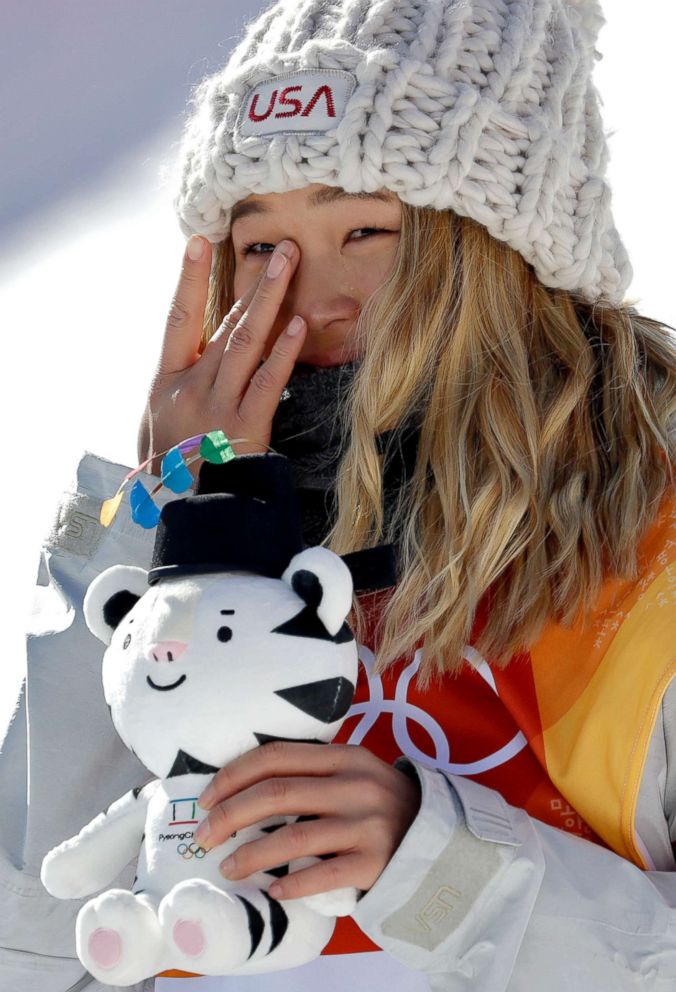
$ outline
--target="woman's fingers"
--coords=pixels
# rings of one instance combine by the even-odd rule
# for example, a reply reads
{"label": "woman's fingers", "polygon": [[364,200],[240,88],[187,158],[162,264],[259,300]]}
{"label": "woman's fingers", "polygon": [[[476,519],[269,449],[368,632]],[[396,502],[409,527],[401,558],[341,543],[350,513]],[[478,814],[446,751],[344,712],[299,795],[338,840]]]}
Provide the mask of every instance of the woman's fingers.
{"label": "woman's fingers", "polygon": [[322,860],[309,867],[298,868],[280,877],[270,892],[276,899],[288,899],[308,896],[333,889],[348,887],[367,890],[375,881],[384,867],[380,859],[361,850],[361,832],[363,828],[361,822],[339,817],[328,817],[310,821],[302,820],[279,828],[264,838],[242,845],[220,864],[220,871],[228,879],[234,881],[244,879],[258,871],[268,871],[307,857],[319,856]]}
{"label": "woman's fingers", "polygon": [[250,302],[228,338],[216,376],[213,388],[226,403],[239,404],[258,366],[298,259],[298,250],[292,242],[282,241],[276,248]]}
{"label": "woman's fingers", "polygon": [[321,861],[309,867],[292,872],[274,882],[269,888],[269,894],[277,900],[296,899],[342,888],[352,887],[366,891],[372,886],[384,867],[381,865],[379,870],[374,870],[373,864],[368,864],[364,855],[359,852],[350,852],[331,859]]}
{"label": "woman's fingers", "polygon": [[266,422],[271,422],[280,401],[282,393],[291,375],[305,339],[306,325],[301,317],[295,316],[276,342],[269,357],[256,371],[253,376],[239,408],[239,417],[244,425],[262,419]]}
{"label": "woman's fingers", "polygon": [[341,745],[319,746],[315,744],[277,740],[253,749],[234,759],[218,771],[198,799],[198,805],[206,809],[256,783],[275,776],[302,775],[314,775],[319,776],[332,775],[339,771],[365,766],[372,761],[377,764],[368,750],[354,745]]}
{"label": "woman's fingers", "polygon": [[312,777],[295,776],[274,778],[255,784],[213,808],[195,833],[195,841],[206,849],[210,849],[223,842],[235,832],[273,815],[338,814],[344,806],[346,791],[354,787],[354,780],[339,780],[334,777],[323,779],[321,794],[317,789],[317,780]]}
{"label": "woman's fingers", "polygon": [[273,831],[263,838],[241,845],[219,866],[223,875],[232,880],[242,879],[255,872],[277,867],[302,857],[327,855],[350,849],[358,839],[357,834],[359,826],[357,822],[337,817],[309,820],[302,819]]}
{"label": "woman's fingers", "polygon": [[262,270],[241,297],[235,302],[217,330],[207,343],[202,355],[202,361],[212,367],[212,384],[215,379],[226,344],[233,330],[246,311],[257,290],[260,283],[265,276],[265,270]]}
{"label": "woman's fingers", "polygon": [[[193,365],[198,359],[207,299],[212,251],[211,246],[205,238],[194,236],[188,240],[177,286],[168,315],[157,370],[159,376],[179,372]],[[201,253],[196,257],[201,248]]]}

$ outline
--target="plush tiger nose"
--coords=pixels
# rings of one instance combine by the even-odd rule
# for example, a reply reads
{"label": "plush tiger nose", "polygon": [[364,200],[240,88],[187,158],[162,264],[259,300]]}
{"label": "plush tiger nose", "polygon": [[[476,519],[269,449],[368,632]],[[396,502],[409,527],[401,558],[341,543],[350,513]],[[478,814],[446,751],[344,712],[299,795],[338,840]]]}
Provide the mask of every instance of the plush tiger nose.
{"label": "plush tiger nose", "polygon": [[150,659],[156,661],[165,661],[169,662],[178,660],[187,647],[187,643],[175,641],[162,641],[151,645],[149,652]]}

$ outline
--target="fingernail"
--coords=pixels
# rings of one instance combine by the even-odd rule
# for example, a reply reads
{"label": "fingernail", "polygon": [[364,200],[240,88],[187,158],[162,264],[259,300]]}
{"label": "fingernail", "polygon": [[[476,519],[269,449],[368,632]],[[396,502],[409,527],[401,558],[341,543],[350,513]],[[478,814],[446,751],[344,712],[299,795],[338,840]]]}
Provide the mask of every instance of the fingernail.
{"label": "fingernail", "polygon": [[274,898],[281,896],[282,892],[282,886],[276,882],[271,884],[268,890],[268,894]]}
{"label": "fingernail", "polygon": [[201,237],[194,235],[189,240],[187,246],[187,255],[191,260],[196,261],[202,257],[204,250],[204,241]]}
{"label": "fingernail", "polygon": [[210,833],[210,826],[207,818],[199,826],[194,835],[194,839],[199,845],[207,841]]}
{"label": "fingernail", "polygon": [[279,276],[288,262],[288,258],[286,252],[290,251],[290,243],[286,241],[282,241],[275,249],[267,269],[267,276],[272,279]]}
{"label": "fingernail", "polygon": [[209,784],[203,791],[197,801],[197,805],[207,810],[214,800],[215,798],[215,789]]}
{"label": "fingernail", "polygon": [[289,324],[287,330],[287,335],[291,337],[297,336],[303,328],[304,320],[299,316],[294,316],[294,317]]}
{"label": "fingernail", "polygon": [[234,859],[231,855],[222,861],[219,868],[222,873],[227,876],[229,872],[233,869],[234,865]]}

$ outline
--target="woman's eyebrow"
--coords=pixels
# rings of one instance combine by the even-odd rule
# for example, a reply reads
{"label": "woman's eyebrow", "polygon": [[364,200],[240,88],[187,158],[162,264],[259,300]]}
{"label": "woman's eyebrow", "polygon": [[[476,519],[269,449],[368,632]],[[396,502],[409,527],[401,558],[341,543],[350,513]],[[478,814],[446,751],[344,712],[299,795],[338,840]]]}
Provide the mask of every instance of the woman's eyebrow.
{"label": "woman's eyebrow", "polygon": [[[375,200],[389,203],[392,199],[392,195],[384,191],[376,191],[372,193],[361,192],[357,193],[349,193],[338,187],[325,187],[312,193],[309,198],[310,206],[318,206],[344,199],[361,200]],[[270,209],[260,201],[241,201],[233,206],[231,213],[231,227],[236,220],[248,215],[256,214],[269,213]]]}

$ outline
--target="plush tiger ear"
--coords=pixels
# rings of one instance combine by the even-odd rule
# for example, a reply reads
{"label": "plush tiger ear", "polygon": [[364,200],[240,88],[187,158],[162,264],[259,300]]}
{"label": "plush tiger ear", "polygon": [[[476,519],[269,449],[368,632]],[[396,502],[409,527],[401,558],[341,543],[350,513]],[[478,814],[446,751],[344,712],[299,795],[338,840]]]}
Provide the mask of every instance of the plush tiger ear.
{"label": "plush tiger ear", "polygon": [[303,600],[308,606],[315,610],[320,620],[330,635],[335,636],[341,628],[352,606],[353,583],[350,571],[341,558],[326,548],[314,547],[305,550],[294,556],[282,576],[282,580],[288,584]]}
{"label": "plush tiger ear", "polygon": [[115,565],[102,572],[91,582],[84,597],[83,610],[86,624],[91,632],[105,644],[110,644],[114,631],[125,616],[148,589],[148,572],[139,567],[133,566]]}

